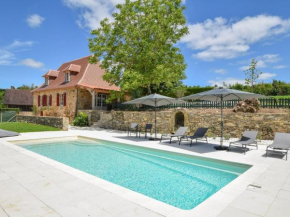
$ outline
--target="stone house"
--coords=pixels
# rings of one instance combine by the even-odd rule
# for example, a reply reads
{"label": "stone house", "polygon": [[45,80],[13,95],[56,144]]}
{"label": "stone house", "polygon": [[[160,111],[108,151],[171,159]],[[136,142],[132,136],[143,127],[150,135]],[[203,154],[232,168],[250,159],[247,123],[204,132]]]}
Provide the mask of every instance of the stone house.
{"label": "stone house", "polygon": [[33,97],[34,112],[42,116],[52,116],[69,117],[71,122],[79,110],[107,110],[108,106],[106,100],[110,93],[110,91],[120,91],[119,87],[110,84],[102,79],[102,76],[106,71],[100,67],[100,64],[90,64],[89,59],[90,55],[82,58],[64,63],[56,70],[50,70],[45,74],[43,75],[44,79],[44,83],[38,88],[32,91]]}

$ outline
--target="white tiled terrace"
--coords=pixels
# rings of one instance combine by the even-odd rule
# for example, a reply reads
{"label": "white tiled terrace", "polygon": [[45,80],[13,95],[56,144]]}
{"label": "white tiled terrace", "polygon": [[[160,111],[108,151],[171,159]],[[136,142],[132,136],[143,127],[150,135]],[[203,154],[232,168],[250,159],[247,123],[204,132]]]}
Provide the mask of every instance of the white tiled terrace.
{"label": "white tiled terrace", "polygon": [[[176,142],[170,145],[166,142],[161,144],[156,141],[150,141],[128,136],[122,132],[103,130],[75,130],[62,132],[25,133],[17,137],[0,139],[0,217],[53,216],[74,217],[93,216],[102,217],[112,216],[121,217],[142,216],[147,217],[154,216],[183,217],[187,216],[198,217],[257,217],[261,216],[290,217],[290,162],[278,155],[271,155],[265,159],[265,145],[259,145],[259,150],[250,150],[245,155],[238,150],[232,152],[216,151],[212,148],[217,142],[211,140],[210,144],[200,143],[196,144],[191,147],[185,143],[179,147]],[[72,138],[76,136],[82,136],[103,139],[135,145],[175,152],[249,164],[254,165],[249,170],[192,210],[187,211],[176,208],[135,192],[85,173],[17,146],[10,141],[19,140],[29,140],[51,138]],[[261,186],[261,188],[251,188],[249,184]]]}

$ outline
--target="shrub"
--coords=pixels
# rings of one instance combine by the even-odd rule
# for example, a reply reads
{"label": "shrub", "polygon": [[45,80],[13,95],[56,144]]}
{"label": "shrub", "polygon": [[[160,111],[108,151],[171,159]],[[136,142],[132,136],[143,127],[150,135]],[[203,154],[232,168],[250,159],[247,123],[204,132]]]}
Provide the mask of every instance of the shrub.
{"label": "shrub", "polygon": [[74,120],[73,119],[72,125],[75,126],[82,126],[80,127],[88,126],[88,115],[86,113],[80,112]]}

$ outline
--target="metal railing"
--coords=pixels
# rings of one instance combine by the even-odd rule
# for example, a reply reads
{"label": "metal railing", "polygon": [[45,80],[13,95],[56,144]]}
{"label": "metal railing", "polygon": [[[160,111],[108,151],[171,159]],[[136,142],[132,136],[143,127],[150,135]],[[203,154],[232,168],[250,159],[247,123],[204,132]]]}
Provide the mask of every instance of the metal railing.
{"label": "metal railing", "polygon": [[[206,108],[211,109],[220,108],[220,103],[216,102],[206,101],[196,100],[191,102],[180,104],[171,104],[163,106],[157,108],[158,110],[162,109],[179,108],[186,108],[190,109],[199,108]],[[263,99],[259,99],[261,108],[269,108],[273,109],[278,108],[290,108],[290,98],[280,99],[270,98],[267,98]],[[135,111],[150,110],[154,108],[151,106],[141,105],[135,106],[137,105],[125,105],[121,103],[114,103],[116,104],[112,104],[112,109],[117,110],[128,110]],[[241,100],[229,100],[223,102],[223,108],[234,108],[234,106]]]}

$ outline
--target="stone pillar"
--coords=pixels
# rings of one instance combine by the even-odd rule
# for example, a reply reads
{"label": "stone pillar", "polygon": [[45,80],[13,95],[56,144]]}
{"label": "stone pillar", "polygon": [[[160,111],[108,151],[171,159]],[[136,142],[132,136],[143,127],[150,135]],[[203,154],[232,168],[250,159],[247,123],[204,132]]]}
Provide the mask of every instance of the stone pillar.
{"label": "stone pillar", "polygon": [[91,93],[92,97],[92,110],[96,109],[95,108],[95,97],[96,93],[92,90],[88,91]]}

